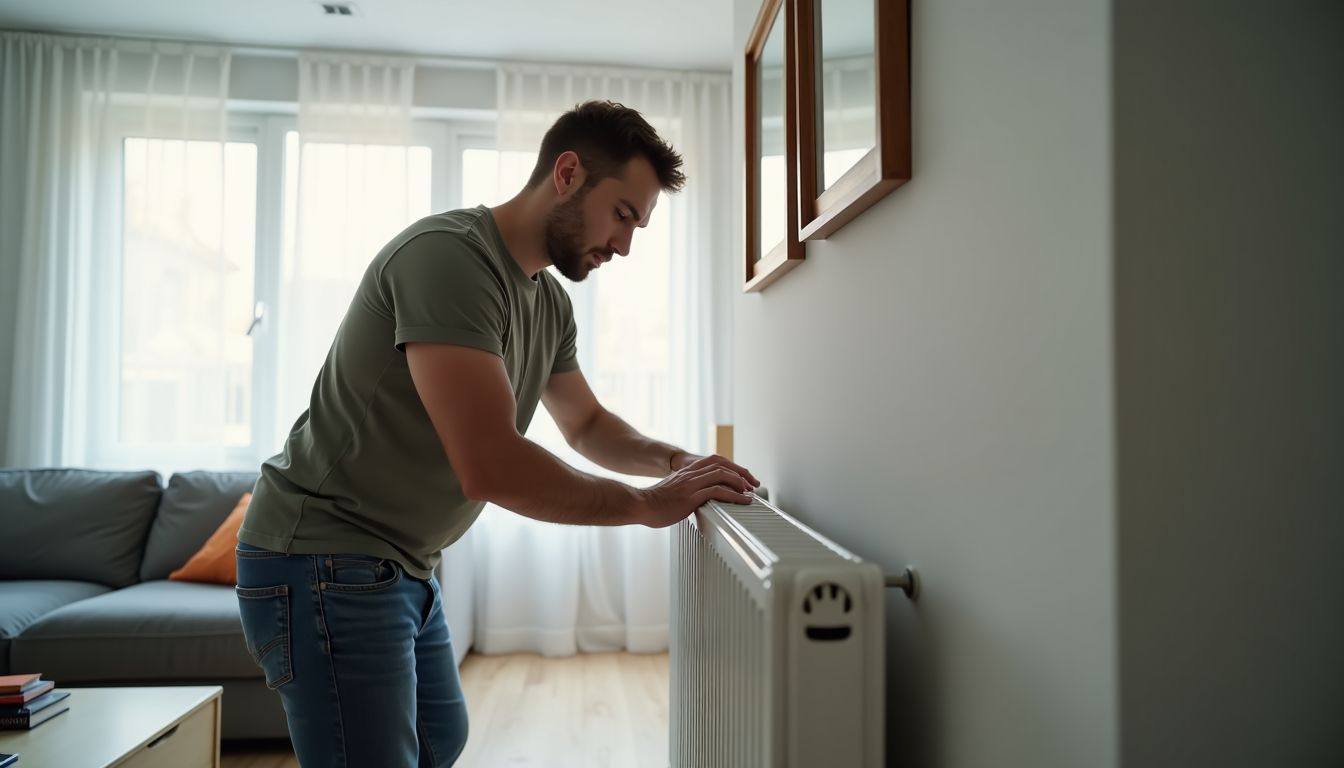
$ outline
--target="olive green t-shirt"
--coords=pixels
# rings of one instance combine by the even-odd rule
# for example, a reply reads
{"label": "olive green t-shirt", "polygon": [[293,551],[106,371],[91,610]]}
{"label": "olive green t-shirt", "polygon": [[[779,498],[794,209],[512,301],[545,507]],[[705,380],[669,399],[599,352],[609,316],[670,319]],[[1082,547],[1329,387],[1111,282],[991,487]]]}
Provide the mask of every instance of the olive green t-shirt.
{"label": "olive green t-shirt", "polygon": [[395,559],[412,575],[428,579],[444,548],[461,536],[477,517],[484,504],[467,499],[411,380],[404,349],[407,342],[429,342],[474,347],[502,357],[517,405],[517,430],[526,431],[550,374],[577,369],[573,310],[564,288],[545,269],[530,279],[508,252],[488,207],[480,207],[428,216],[407,228],[384,247],[366,270],[316,380],[308,409],[296,421],[281,453],[265,461],[238,538],[254,546],[295,554],[359,553]]}

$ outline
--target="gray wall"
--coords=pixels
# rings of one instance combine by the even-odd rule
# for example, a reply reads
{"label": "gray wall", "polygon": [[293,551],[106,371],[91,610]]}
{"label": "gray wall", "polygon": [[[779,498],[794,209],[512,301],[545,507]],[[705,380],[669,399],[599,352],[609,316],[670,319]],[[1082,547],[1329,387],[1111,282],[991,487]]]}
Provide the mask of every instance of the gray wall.
{"label": "gray wall", "polygon": [[1122,750],[1126,766],[1344,766],[1344,350],[1344,5],[1329,0],[1270,3],[1138,1],[1114,4],[1115,299],[1118,449],[1120,642]]}
{"label": "gray wall", "polygon": [[[771,486],[777,503],[843,545],[893,571],[910,562],[921,568],[928,590],[916,606],[896,592],[889,600],[889,754],[904,765],[1102,768],[1115,764],[1118,751],[1112,462],[1109,102],[1109,5],[1101,0],[1045,0],[1005,3],[941,0],[913,3],[914,179],[822,244],[809,245],[807,262],[765,291],[737,299],[735,412],[737,456]],[[735,42],[743,50],[758,2],[734,0]],[[738,62],[735,137],[740,166],[742,65]]]}
{"label": "gray wall", "polygon": [[[467,114],[476,113],[493,119],[496,94],[496,84],[494,66],[488,63],[469,67],[432,66],[421,64],[416,67],[413,92],[416,107],[432,110],[446,110]],[[298,67],[294,56],[243,54],[234,56],[231,68],[230,95],[232,99],[263,104],[267,102],[285,103],[292,112],[298,97]]]}

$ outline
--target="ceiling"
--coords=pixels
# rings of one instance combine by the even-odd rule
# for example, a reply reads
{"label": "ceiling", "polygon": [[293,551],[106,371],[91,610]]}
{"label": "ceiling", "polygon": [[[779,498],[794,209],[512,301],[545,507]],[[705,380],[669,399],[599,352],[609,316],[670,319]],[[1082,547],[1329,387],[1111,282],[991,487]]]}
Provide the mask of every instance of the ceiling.
{"label": "ceiling", "polygon": [[730,0],[413,0],[353,0],[354,16],[328,16],[318,0],[13,0],[0,0],[0,28],[70,32],[144,38],[162,38],[290,48],[349,49],[469,58],[601,64],[728,71],[733,60]]}

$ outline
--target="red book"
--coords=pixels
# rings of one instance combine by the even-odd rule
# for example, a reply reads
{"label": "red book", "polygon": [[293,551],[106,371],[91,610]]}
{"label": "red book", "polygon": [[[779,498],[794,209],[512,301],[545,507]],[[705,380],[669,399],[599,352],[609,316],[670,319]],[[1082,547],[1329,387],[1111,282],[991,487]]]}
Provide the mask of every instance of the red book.
{"label": "red book", "polygon": [[43,681],[39,684],[31,687],[18,694],[0,695],[0,705],[21,705],[54,688],[54,681]]}
{"label": "red book", "polygon": [[0,675],[0,695],[13,694],[21,693],[26,690],[40,683],[40,673],[26,674]]}

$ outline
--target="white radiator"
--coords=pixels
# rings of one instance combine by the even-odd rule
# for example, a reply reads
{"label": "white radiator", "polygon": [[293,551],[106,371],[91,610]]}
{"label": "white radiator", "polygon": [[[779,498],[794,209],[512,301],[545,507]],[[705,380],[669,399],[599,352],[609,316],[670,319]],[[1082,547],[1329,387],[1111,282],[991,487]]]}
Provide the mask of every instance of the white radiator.
{"label": "white radiator", "polygon": [[835,768],[881,766],[884,746],[884,578],[878,566],[863,561],[762,500],[743,506],[711,502],[676,527],[672,561],[672,630],[670,640],[671,727],[670,746],[671,768]]}

